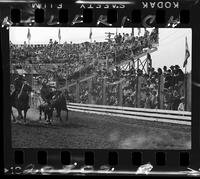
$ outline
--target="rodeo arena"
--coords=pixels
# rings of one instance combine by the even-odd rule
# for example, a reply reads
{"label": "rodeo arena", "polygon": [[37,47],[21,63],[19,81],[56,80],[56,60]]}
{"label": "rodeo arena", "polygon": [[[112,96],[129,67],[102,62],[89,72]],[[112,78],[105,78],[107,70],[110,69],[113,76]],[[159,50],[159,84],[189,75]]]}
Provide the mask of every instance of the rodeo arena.
{"label": "rodeo arena", "polygon": [[[118,33],[103,32],[103,40],[99,42],[92,38],[93,34],[93,28],[88,28],[88,41],[79,43],[69,42],[60,43],[63,28],[57,28],[58,38],[58,42],[49,37],[49,43],[43,44],[31,44],[32,33],[30,27],[25,35],[28,41],[21,44],[15,44],[10,41],[10,70],[11,104],[12,108],[11,113],[11,118],[12,146],[18,148],[48,148],[115,149],[191,149],[191,72],[185,72],[183,66],[187,66],[187,61],[191,56],[186,39],[185,51],[183,51],[185,58],[182,65],[177,65],[175,59],[171,66],[166,66],[163,61],[163,66],[156,68],[152,65],[154,60],[151,55],[159,51],[159,29],[155,28],[149,29],[132,28],[131,33]],[[133,31],[138,29],[138,35]],[[140,35],[142,29],[144,33]]]}

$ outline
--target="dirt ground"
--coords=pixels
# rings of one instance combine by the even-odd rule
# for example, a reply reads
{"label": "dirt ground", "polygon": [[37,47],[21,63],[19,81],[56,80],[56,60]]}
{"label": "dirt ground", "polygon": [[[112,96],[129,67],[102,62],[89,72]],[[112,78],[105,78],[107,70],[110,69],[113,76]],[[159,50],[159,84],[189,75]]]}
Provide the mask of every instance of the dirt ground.
{"label": "dirt ground", "polygon": [[[144,121],[139,121],[134,119],[130,119],[91,114],[69,111],[69,120],[65,121],[66,114],[64,110],[62,113],[63,122],[60,122],[54,115],[54,119],[52,125],[46,124],[43,119],[40,123],[39,120],[39,112],[35,109],[30,109],[27,115],[29,120],[28,124],[12,123],[11,131],[12,135],[12,146],[15,148],[54,148],[99,149],[191,149],[191,131],[190,126],[179,125]],[[14,112],[16,116],[16,111],[14,111]]]}

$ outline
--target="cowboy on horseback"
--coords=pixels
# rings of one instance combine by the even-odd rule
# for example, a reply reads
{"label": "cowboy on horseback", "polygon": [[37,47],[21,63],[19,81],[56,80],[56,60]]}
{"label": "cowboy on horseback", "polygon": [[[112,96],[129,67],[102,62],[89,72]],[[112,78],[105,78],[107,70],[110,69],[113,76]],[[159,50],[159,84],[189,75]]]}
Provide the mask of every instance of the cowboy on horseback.
{"label": "cowboy on horseback", "polygon": [[[26,114],[29,108],[30,108],[29,103],[29,95],[32,90],[31,86],[25,81],[24,75],[19,75],[14,81],[14,86],[15,90],[14,91],[11,95],[11,106],[17,109],[18,113],[18,117],[21,118],[24,118],[24,122],[26,122]],[[13,118],[15,122],[15,118],[11,109],[11,113],[13,117]],[[23,117],[22,112],[23,110],[24,112],[24,117]]]}
{"label": "cowboy on horseback", "polygon": [[43,81],[41,91],[41,96],[44,102],[46,103],[50,103],[50,102],[52,99],[52,94],[53,94],[50,87],[48,86],[46,81]]}
{"label": "cowboy on horseback", "polygon": [[25,77],[24,79],[25,75],[18,75],[18,76],[14,81],[14,87],[15,89],[13,93],[14,96],[18,95],[17,98],[19,98],[19,94],[25,81]]}
{"label": "cowboy on horseback", "polygon": [[[44,80],[42,84],[42,87],[40,92],[41,96],[42,100],[43,98],[44,103],[39,106],[40,113],[40,117],[39,119],[41,120],[42,111],[43,111],[45,115],[45,112],[47,117],[49,116],[49,120],[48,120],[50,123],[50,118],[52,118],[52,113],[54,108],[55,110],[56,108],[57,114],[56,116],[60,118],[61,121],[61,110],[63,110],[67,111],[67,115],[66,117],[68,120],[68,110],[66,106],[66,99],[64,93],[60,91],[53,86],[49,86],[45,80]],[[45,118],[46,120],[46,117]]]}
{"label": "cowboy on horseback", "polygon": [[42,85],[42,87],[40,91],[41,97],[43,101],[44,102],[40,104],[39,107],[40,115],[39,120],[41,120],[42,111],[43,113],[44,111],[45,119],[45,121],[48,117],[48,122],[51,123],[50,120],[52,118],[53,112],[53,108],[51,107],[51,103],[53,96],[54,95],[52,90],[49,85],[48,85],[46,80],[43,80]]}

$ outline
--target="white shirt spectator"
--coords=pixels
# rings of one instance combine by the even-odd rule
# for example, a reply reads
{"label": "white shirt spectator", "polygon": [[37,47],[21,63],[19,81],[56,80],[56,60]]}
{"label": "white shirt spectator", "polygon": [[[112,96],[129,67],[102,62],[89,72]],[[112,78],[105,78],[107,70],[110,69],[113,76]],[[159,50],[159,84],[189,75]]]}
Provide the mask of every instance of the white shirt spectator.
{"label": "white shirt spectator", "polygon": [[178,111],[184,111],[184,104],[185,103],[181,102],[178,107]]}

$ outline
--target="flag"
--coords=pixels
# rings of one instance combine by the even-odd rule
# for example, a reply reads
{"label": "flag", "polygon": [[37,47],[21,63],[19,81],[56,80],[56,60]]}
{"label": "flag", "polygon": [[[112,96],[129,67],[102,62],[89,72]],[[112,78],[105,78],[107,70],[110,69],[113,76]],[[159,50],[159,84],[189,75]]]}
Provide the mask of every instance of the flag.
{"label": "flag", "polygon": [[59,42],[61,39],[61,34],[60,29],[59,27],[58,36]]}
{"label": "flag", "polygon": [[187,60],[190,56],[190,54],[187,41],[187,37],[184,39],[186,40],[185,43],[185,60],[183,66],[184,68],[187,64]]}
{"label": "flag", "polygon": [[30,42],[31,36],[30,29],[28,28],[27,38]]}
{"label": "flag", "polygon": [[92,28],[90,28],[90,32],[89,37],[90,41],[92,38]]}

